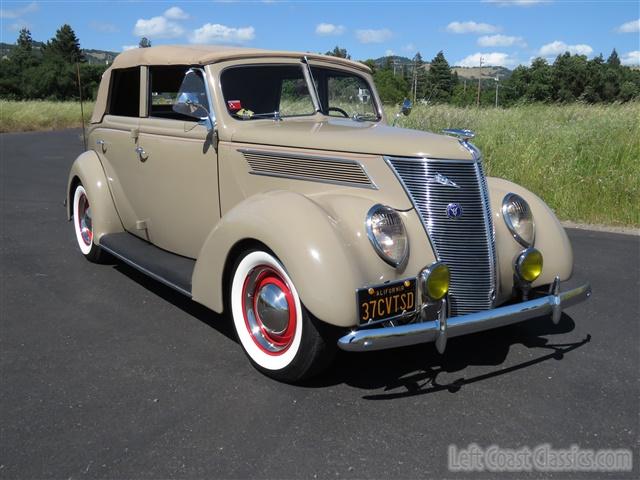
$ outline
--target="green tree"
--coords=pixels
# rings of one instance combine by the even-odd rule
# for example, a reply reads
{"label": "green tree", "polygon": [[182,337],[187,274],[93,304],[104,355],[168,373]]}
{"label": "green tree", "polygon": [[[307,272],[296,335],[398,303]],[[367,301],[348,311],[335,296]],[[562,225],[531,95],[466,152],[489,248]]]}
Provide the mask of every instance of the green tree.
{"label": "green tree", "polygon": [[420,52],[417,52],[413,59],[412,66],[412,73],[411,77],[412,83],[411,87],[412,87],[414,95],[414,100],[425,99],[428,93],[428,74]]}
{"label": "green tree", "polygon": [[403,77],[394,75],[392,69],[388,68],[384,68],[376,71],[374,75],[374,81],[380,97],[383,103],[398,103],[408,96],[409,86]]}
{"label": "green tree", "polygon": [[68,24],[64,24],[61,28],[56,31],[56,36],[46,43],[45,54],[52,55],[56,55],[62,58],[65,62],[73,64],[77,62],[84,62],[85,60],[81,50],[79,40],[76,36],[74,31]]}
{"label": "green tree", "polygon": [[551,82],[552,69],[545,58],[538,58],[534,59],[529,70],[528,83],[526,90],[526,99],[534,101],[541,101],[546,102],[551,100],[553,92]]}
{"label": "green tree", "polygon": [[621,62],[619,58],[619,56],[615,48],[614,48],[611,53],[607,60],[607,64],[612,67],[619,67],[621,66]]}
{"label": "green tree", "polygon": [[453,78],[449,64],[441,50],[436,56],[432,59],[427,78],[428,78],[428,85],[429,93],[427,97],[436,102],[444,102],[449,101],[453,90]]}
{"label": "green tree", "polygon": [[152,46],[151,41],[146,37],[142,37],[139,43],[139,48],[148,48]]}
{"label": "green tree", "polygon": [[348,53],[346,48],[340,48],[339,46],[335,46],[333,50],[329,51],[326,52],[325,55],[348,59],[351,59],[351,57]]}

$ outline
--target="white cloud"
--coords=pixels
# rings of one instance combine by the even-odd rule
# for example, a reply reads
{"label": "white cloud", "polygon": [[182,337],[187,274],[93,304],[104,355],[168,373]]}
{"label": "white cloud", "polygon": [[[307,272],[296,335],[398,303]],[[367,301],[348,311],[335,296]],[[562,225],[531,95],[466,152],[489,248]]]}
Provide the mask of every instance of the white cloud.
{"label": "white cloud", "polygon": [[637,51],[631,51],[623,55],[622,54],[621,60],[622,64],[627,65],[640,65],[640,50],[635,50]]}
{"label": "white cloud", "polygon": [[220,24],[214,24],[208,23],[197,29],[194,30],[190,38],[190,42],[198,44],[211,43],[240,43],[255,39],[255,29],[251,26],[238,28],[230,27]]}
{"label": "white cloud", "polygon": [[15,19],[27,14],[31,13],[38,11],[39,7],[36,2],[32,2],[22,7],[20,7],[13,9],[0,9],[0,18],[7,19]]}
{"label": "white cloud", "polygon": [[482,58],[482,66],[493,66],[512,67],[518,64],[517,59],[508,54],[499,52],[483,53],[479,52],[468,56],[454,64],[457,66],[468,67],[480,67],[480,61]]}
{"label": "white cloud", "polygon": [[156,38],[175,38],[183,35],[184,29],[178,24],[169,20],[162,16],[159,16],[148,19],[138,19],[133,30],[134,35],[141,37]]}
{"label": "white cloud", "polygon": [[175,6],[168,8],[164,13],[164,17],[174,20],[184,20],[189,18],[189,15],[185,12],[179,7]]}
{"label": "white cloud", "polygon": [[485,3],[492,3],[496,4],[500,6],[529,6],[542,3],[550,3],[550,0],[481,0]]}
{"label": "white cloud", "polygon": [[123,45],[122,47],[122,51],[125,51],[135,49],[140,47],[137,45]]}
{"label": "white cloud", "polygon": [[385,49],[385,55],[383,56],[387,57],[391,56],[395,56],[395,52],[391,49],[387,49],[386,51]]}
{"label": "white cloud", "polygon": [[32,27],[31,23],[27,22],[26,21],[22,19],[18,19],[17,21],[13,23],[8,26],[8,29],[13,32],[17,32],[24,28],[32,31]]}
{"label": "white cloud", "polygon": [[356,31],[356,37],[359,42],[364,44],[373,43],[381,43],[386,41],[390,39],[393,35],[392,31],[386,28],[381,29],[362,29]]}
{"label": "white cloud", "polygon": [[401,48],[406,52],[413,53],[417,51],[417,48],[414,43],[410,43],[405,45]]}
{"label": "white cloud", "polygon": [[556,41],[550,43],[542,46],[538,52],[539,56],[546,57],[564,54],[565,52],[569,52],[572,54],[585,55],[589,55],[593,52],[593,48],[591,46],[584,44],[569,45],[564,42],[556,40]]}
{"label": "white cloud", "polygon": [[482,34],[486,34],[498,32],[501,29],[498,27],[490,24],[484,23],[480,23],[473,21],[467,21],[463,22],[455,21],[447,24],[446,30],[451,33],[462,34],[471,33]]}
{"label": "white cloud", "polygon": [[315,33],[322,36],[329,36],[340,35],[345,32],[345,27],[341,25],[337,25],[329,23],[321,23],[316,26]]}
{"label": "white cloud", "polygon": [[477,41],[478,45],[484,47],[504,47],[515,46],[526,47],[526,43],[522,37],[501,35],[502,34],[495,34],[497,35],[483,36],[479,37]]}
{"label": "white cloud", "polygon": [[615,29],[618,33],[633,33],[640,32],[640,19],[636,19],[638,20],[633,20],[625,23],[619,26]]}

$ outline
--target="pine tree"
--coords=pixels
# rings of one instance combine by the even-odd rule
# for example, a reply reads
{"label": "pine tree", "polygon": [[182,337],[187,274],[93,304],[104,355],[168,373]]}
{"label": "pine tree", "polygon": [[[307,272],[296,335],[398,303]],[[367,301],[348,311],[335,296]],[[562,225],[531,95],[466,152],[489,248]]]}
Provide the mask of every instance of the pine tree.
{"label": "pine tree", "polygon": [[148,48],[152,46],[151,41],[146,37],[142,37],[139,43],[139,48]]}
{"label": "pine tree", "polygon": [[81,50],[79,40],[76,36],[74,31],[68,24],[64,24],[61,28],[57,30],[55,37],[53,38],[46,44],[45,53],[49,54],[53,54],[58,56],[68,63],[84,62],[85,60]]}
{"label": "pine tree", "polygon": [[621,64],[618,53],[617,52],[614,47],[611,53],[607,60],[607,64],[610,66],[615,67],[619,67]]}
{"label": "pine tree", "polygon": [[434,101],[449,101],[453,88],[453,80],[451,70],[449,64],[441,50],[436,56],[432,59],[428,75],[428,80],[430,92],[429,93],[430,98]]}

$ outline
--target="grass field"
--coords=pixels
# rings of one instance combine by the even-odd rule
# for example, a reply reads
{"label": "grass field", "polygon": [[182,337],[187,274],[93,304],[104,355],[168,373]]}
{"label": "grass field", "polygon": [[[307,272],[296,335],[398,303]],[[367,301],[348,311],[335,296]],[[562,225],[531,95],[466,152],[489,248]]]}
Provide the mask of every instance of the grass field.
{"label": "grass field", "polygon": [[[398,126],[438,132],[445,128],[469,128],[477,132],[474,142],[483,152],[488,175],[505,178],[525,186],[543,198],[556,212],[561,219],[582,223],[640,227],[640,102],[623,104],[592,106],[579,104],[567,105],[529,105],[504,109],[481,109],[444,106],[416,106],[410,116],[400,120]],[[0,101],[0,132],[67,128],[80,126],[80,105],[73,102],[16,102]],[[85,119],[90,117],[92,106],[85,103]],[[387,107],[390,118],[395,111],[395,107]]]}
{"label": "grass field", "polygon": [[[75,102],[31,101],[12,101],[0,100],[0,132],[10,132],[40,130],[50,130],[67,128],[80,127],[80,104]],[[93,108],[93,102],[84,102],[84,117],[88,122]]]}

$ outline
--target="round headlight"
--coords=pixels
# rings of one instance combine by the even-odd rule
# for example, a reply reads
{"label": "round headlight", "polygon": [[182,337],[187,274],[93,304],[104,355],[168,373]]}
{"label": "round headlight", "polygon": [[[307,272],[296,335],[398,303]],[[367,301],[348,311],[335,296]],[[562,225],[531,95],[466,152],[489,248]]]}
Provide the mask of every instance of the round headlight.
{"label": "round headlight", "polygon": [[366,218],[366,227],[368,236],[374,248],[380,257],[386,262],[395,267],[401,265],[405,260],[408,254],[409,248],[408,240],[403,222],[399,214],[393,209],[389,207],[380,205],[375,205],[369,211]]}
{"label": "round headlight", "polygon": [[530,283],[536,280],[542,272],[543,266],[543,258],[541,252],[534,248],[526,248],[517,258],[515,264],[516,273],[518,277],[526,282]]}
{"label": "round headlight", "polygon": [[432,265],[422,270],[419,277],[424,301],[436,301],[440,300],[448,293],[450,278],[449,268],[444,263],[438,262],[434,262]]}
{"label": "round headlight", "polygon": [[504,198],[502,204],[502,212],[504,220],[512,236],[521,244],[526,247],[533,245],[535,237],[535,225],[530,207],[526,201],[518,195],[513,193],[509,193]]}

